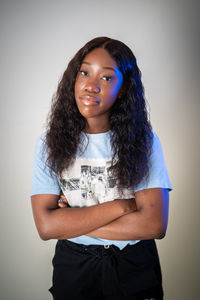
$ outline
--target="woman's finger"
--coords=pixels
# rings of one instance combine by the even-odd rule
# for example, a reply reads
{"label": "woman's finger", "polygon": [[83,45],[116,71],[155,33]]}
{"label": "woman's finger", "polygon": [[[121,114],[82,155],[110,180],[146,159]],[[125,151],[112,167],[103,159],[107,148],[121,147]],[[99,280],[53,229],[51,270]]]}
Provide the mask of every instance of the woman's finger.
{"label": "woman's finger", "polygon": [[61,198],[64,203],[68,203],[68,202],[65,196],[63,194],[59,196],[61,197]]}
{"label": "woman's finger", "polygon": [[58,202],[58,207],[63,208],[67,207],[67,204],[63,202],[59,201]]}

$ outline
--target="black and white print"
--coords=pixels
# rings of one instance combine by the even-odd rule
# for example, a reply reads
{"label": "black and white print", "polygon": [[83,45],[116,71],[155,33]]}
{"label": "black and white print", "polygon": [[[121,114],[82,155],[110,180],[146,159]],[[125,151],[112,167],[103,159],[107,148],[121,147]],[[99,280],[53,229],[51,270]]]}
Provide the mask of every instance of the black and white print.
{"label": "black and white print", "polygon": [[[109,173],[109,168],[111,164],[111,160],[105,159],[88,159],[80,158],[75,161],[71,168],[66,171],[63,175],[63,179],[60,182],[61,187],[67,199],[69,204],[73,207],[78,207],[94,205],[100,203],[111,201],[120,197],[117,189],[117,179],[110,176]],[[133,191],[130,189],[125,191],[125,198],[133,198]]]}

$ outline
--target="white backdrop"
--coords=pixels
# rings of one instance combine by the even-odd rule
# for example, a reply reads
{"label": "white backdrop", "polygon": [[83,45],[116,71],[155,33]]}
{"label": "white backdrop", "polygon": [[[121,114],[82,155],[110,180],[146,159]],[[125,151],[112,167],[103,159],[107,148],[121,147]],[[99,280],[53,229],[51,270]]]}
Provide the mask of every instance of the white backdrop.
{"label": "white backdrop", "polygon": [[0,127],[1,131],[1,209],[0,224],[1,228],[0,295],[1,300],[50,300],[51,297],[47,290],[51,285],[51,261],[54,251],[55,241],[43,241],[39,239],[33,220],[30,202],[30,190],[33,154],[35,140],[44,130],[45,120],[50,107],[52,95],[55,91],[59,80],[69,61],[78,49],[89,40],[97,36],[109,36],[123,41],[132,49],[137,58],[141,71],[153,127],[161,140],[170,177],[174,189],[170,196],[170,212],[167,236],[162,240],[157,241],[163,273],[165,300],[189,300],[198,298],[199,291],[199,254],[200,250],[199,235],[199,176],[199,115],[200,69],[199,56],[200,50],[199,1],[192,0],[188,1],[131,0],[121,1],[114,0],[106,1],[48,0],[22,1],[0,0],[1,57]]}

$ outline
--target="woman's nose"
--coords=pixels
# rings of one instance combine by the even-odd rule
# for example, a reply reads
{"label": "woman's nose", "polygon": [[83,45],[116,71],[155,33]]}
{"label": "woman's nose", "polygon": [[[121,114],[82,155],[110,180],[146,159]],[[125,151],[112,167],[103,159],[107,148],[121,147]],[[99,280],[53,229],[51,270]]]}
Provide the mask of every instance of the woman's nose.
{"label": "woman's nose", "polygon": [[100,92],[100,87],[98,83],[94,80],[88,80],[85,87],[85,90],[89,92],[93,92],[97,93]]}

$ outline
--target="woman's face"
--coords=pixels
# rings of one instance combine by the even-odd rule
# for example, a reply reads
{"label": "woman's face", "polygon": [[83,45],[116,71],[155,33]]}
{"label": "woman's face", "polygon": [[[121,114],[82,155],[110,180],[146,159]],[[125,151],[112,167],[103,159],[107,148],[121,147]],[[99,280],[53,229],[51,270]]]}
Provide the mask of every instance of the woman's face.
{"label": "woman's face", "polygon": [[75,100],[81,115],[87,119],[91,118],[95,118],[99,120],[99,117],[101,117],[101,121],[108,120],[109,114],[112,106],[115,102],[120,92],[123,82],[123,75],[119,70],[115,61],[105,49],[101,48],[96,48],[86,55],[82,63],[76,79],[75,86]]}

